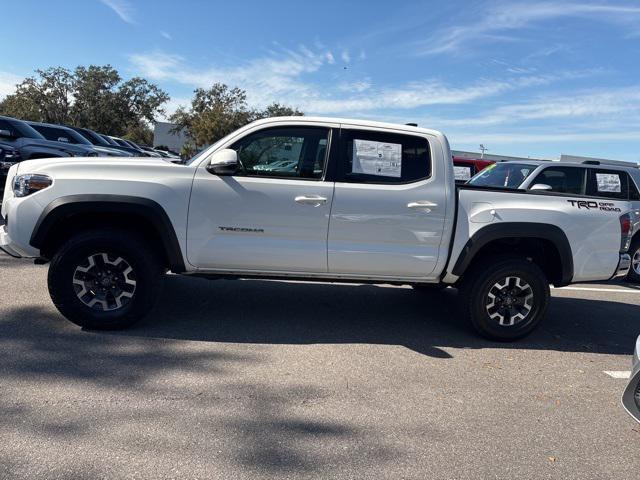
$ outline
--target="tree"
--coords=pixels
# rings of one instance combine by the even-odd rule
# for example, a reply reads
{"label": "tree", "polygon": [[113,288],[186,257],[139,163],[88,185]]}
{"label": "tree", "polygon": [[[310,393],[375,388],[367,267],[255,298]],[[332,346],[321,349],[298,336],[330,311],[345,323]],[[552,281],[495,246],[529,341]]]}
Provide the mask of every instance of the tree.
{"label": "tree", "polygon": [[72,120],[74,124],[104,133],[114,135],[120,135],[124,133],[122,127],[123,108],[117,86],[121,82],[121,78],[117,71],[109,65],[103,66],[90,65],[89,67],[78,66],[75,71],[76,81],[75,100],[72,112]]}
{"label": "tree", "polygon": [[263,110],[255,113],[255,119],[268,118],[272,117],[287,116],[303,116],[304,113],[295,108],[290,107],[276,102],[274,102]]}
{"label": "tree", "polygon": [[91,65],[87,67],[79,66],[72,72],[62,67],[51,68],[46,70],[36,70],[35,75],[18,84],[15,93],[6,97],[0,104],[0,114],[16,117],[21,119],[73,125],[92,129],[105,134],[121,136],[127,135],[135,141],[147,143],[152,136],[150,125],[154,123],[156,116],[164,114],[162,107],[169,99],[168,94],[155,85],[140,77],[135,77],[123,82],[118,72],[110,65],[101,66]]}
{"label": "tree", "polygon": [[75,88],[75,79],[72,72],[62,67],[57,67],[44,70],[36,70],[36,76],[27,78],[17,85],[15,94],[7,96],[0,106],[0,113],[28,120],[63,124],[68,122],[70,118],[71,105]]}
{"label": "tree", "polygon": [[178,125],[174,132],[186,128],[189,137],[196,148],[213,143],[224,136],[249,122],[252,114],[247,105],[246,98],[246,92],[238,88],[229,88],[226,84],[217,83],[208,89],[199,88],[194,91],[194,97],[189,108],[179,107],[169,120]]}
{"label": "tree", "polygon": [[304,115],[299,111],[275,102],[262,110],[250,109],[247,103],[247,96],[245,91],[237,87],[231,88],[223,83],[217,83],[208,89],[199,88],[194,91],[194,95],[189,108],[179,107],[169,120],[176,125],[173,132],[185,129],[194,149],[200,147],[211,144],[237,129],[257,119],[275,116],[292,115]]}

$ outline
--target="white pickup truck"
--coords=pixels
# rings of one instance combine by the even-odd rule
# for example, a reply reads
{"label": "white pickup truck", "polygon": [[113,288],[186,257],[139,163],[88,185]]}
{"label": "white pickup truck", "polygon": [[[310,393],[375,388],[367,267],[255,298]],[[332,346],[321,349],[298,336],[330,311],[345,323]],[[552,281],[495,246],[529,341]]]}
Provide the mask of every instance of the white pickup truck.
{"label": "white pickup truck", "polygon": [[456,187],[447,137],[436,131],[403,125],[354,120],[285,116],[254,122],[225,137],[182,166],[158,159],[73,158],[23,161],[10,169],[1,211],[6,224],[0,228],[0,247],[11,256],[36,258],[39,263],[50,261],[48,283],[51,299],[62,314],[78,325],[92,329],[123,329],[148,313],[158,297],[164,272],[212,278],[310,279],[343,282],[407,284],[417,288],[460,287],[463,312],[482,335],[497,340],[512,340],[530,333],[544,316],[549,300],[549,287],[625,276],[631,263],[627,251],[632,235],[629,201],[564,194],[542,190],[516,191],[498,188]]}

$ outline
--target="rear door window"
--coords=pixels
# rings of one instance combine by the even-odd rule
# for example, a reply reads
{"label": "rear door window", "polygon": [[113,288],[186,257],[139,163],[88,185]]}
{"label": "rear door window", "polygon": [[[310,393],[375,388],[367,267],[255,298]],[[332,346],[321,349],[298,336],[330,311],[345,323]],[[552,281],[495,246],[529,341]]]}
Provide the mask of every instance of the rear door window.
{"label": "rear door window", "polygon": [[341,132],[340,181],[357,183],[390,184],[398,184],[415,182],[428,178],[431,173],[431,161],[429,144],[426,138],[408,134],[400,134],[362,130],[343,129]]}
{"label": "rear door window", "polygon": [[586,169],[573,167],[548,167],[538,174],[530,185],[541,184],[549,185],[552,192],[580,195],[585,194],[586,182]]}
{"label": "rear door window", "polygon": [[628,174],[623,171],[600,169],[591,169],[589,177],[589,182],[587,190],[587,194],[593,196],[603,197],[626,200],[629,199],[629,184],[630,180]]}

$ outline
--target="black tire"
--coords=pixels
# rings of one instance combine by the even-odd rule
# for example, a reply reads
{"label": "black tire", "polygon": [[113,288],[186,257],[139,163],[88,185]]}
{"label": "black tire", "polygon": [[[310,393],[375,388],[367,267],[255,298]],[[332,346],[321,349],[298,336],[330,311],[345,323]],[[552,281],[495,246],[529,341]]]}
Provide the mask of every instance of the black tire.
{"label": "black tire", "polygon": [[[141,238],[121,230],[104,229],[88,231],[77,235],[68,240],[54,255],[49,267],[48,278],[48,287],[51,298],[57,309],[70,321],[84,328],[96,330],[115,330],[129,327],[144,317],[152,308],[159,297],[163,280],[163,266],[158,254],[147,246]],[[103,286],[102,281],[107,282],[107,286]],[[89,306],[95,299],[94,306]]]}
{"label": "black tire", "polygon": [[548,279],[537,265],[520,257],[491,257],[476,265],[466,273],[461,284],[462,305],[466,316],[477,331],[486,338],[497,341],[514,341],[531,333],[545,316],[550,296]]}
{"label": "black tire", "polygon": [[633,283],[640,283],[640,238],[637,238],[632,241],[628,252],[631,257],[632,261],[631,267],[628,274],[626,278],[627,281]]}

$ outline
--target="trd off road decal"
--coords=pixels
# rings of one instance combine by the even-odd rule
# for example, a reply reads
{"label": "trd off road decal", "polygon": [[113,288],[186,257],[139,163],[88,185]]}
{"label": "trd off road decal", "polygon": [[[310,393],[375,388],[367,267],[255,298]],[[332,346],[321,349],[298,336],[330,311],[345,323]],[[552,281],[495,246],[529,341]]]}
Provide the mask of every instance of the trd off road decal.
{"label": "trd off road decal", "polygon": [[615,204],[611,202],[601,202],[581,200],[567,200],[572,206],[578,209],[585,209],[590,210],[595,209],[608,212],[621,212],[620,208],[615,206]]}

